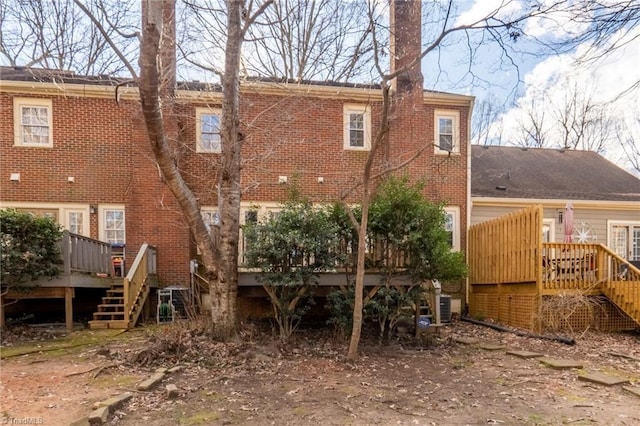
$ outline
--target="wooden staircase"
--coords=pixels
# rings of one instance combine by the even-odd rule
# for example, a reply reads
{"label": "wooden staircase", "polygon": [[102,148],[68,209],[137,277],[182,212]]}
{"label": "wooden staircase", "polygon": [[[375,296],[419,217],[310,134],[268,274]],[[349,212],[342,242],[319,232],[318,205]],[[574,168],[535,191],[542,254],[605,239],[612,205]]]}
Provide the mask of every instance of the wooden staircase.
{"label": "wooden staircase", "polygon": [[135,327],[149,294],[151,277],[156,275],[156,253],[154,248],[145,243],[141,247],[131,268],[125,278],[114,278],[106,296],[102,298],[102,303],[98,305],[98,311],[93,314],[93,320],[89,322],[90,329],[127,329]]}
{"label": "wooden staircase", "polygon": [[613,279],[604,281],[602,288],[604,295],[622,311],[636,322],[640,327],[640,269],[625,261],[612,253],[610,263],[612,271],[616,271],[613,275]]}

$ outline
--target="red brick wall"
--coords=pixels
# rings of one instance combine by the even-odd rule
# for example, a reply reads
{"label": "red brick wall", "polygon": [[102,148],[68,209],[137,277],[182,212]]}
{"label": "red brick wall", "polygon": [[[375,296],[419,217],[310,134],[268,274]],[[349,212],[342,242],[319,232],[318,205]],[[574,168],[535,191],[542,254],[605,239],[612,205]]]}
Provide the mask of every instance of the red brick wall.
{"label": "red brick wall", "polygon": [[[146,242],[157,246],[160,278],[163,284],[184,284],[188,281],[189,259],[193,254],[188,230],[173,196],[161,179],[150,148],[138,104],[134,101],[65,96],[52,96],[54,148],[29,148],[13,146],[13,94],[0,93],[0,200],[4,202],[70,202],[86,204],[124,204],[126,212],[127,259],[129,266],[141,243]],[[242,123],[246,138],[243,153],[245,161],[242,178],[243,200],[250,202],[283,201],[289,185],[278,185],[278,175],[299,176],[299,185],[304,193],[319,202],[335,201],[341,191],[358,181],[367,153],[343,150],[343,104],[349,100],[251,94],[242,97]],[[419,106],[407,102],[395,109],[388,156],[389,161],[398,161],[426,144],[428,148],[407,168],[413,177],[427,180],[425,194],[434,200],[446,200],[446,204],[460,206],[462,226],[466,219],[467,146],[463,145],[460,155],[438,156],[433,155],[433,112],[437,105]],[[195,154],[195,105],[185,104],[178,109],[183,146],[178,145],[178,164],[203,205],[216,205],[217,154]],[[459,109],[462,141],[467,140],[468,108]],[[92,215],[91,236],[98,238],[97,215]],[[373,135],[377,130],[376,119],[380,105],[373,104]],[[10,172],[21,172],[21,182],[8,182]],[[75,176],[75,184],[67,182],[67,176]],[[423,103],[421,94],[411,102]],[[466,230],[461,231],[463,248]],[[318,177],[324,177],[324,183],[318,183]],[[357,201],[357,192],[350,200]]]}

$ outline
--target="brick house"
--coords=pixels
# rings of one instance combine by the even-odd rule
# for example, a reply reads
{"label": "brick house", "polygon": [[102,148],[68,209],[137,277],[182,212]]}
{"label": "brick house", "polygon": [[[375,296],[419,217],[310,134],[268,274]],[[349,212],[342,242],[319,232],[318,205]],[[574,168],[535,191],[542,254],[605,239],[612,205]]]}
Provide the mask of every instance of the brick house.
{"label": "brick house", "polygon": [[[146,134],[136,87],[109,76],[78,76],[68,72],[2,67],[0,73],[0,208],[12,207],[54,217],[66,230],[102,241],[125,246],[125,265],[130,265],[143,242],[156,246],[159,286],[185,286],[190,280],[190,262],[197,254],[178,206],[161,177]],[[310,82],[292,82],[248,80],[242,83],[241,120],[245,135],[241,222],[277,208],[293,179],[316,203],[332,202],[359,177],[372,137],[378,130],[377,120],[381,102],[380,89],[374,86]],[[404,160],[420,149],[424,150],[406,169],[413,178],[426,180],[425,193],[431,200],[445,202],[454,249],[465,250],[469,210],[470,165],[469,132],[473,97],[423,90],[419,65],[397,82],[388,147],[383,154],[390,165]],[[216,185],[220,146],[216,128],[219,121],[221,93],[218,87],[195,82],[178,84],[178,116],[182,140],[175,144],[177,160],[187,181],[199,199],[204,216],[214,224],[217,201]],[[420,9],[405,5],[396,7],[396,20],[403,23],[393,44],[399,68],[420,52]]]}

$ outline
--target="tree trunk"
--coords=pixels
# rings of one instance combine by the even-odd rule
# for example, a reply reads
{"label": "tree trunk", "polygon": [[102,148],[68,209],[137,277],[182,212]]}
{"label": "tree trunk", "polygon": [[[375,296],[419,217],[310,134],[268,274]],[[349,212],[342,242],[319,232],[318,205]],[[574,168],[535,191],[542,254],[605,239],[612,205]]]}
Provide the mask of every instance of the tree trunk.
{"label": "tree trunk", "polygon": [[212,280],[210,287],[212,298],[212,314],[214,325],[214,335],[219,338],[227,338],[235,334],[235,327],[238,272],[239,219],[241,195],[240,181],[241,161],[241,152],[243,137],[240,131],[239,108],[239,71],[241,48],[243,40],[242,15],[244,2],[240,0],[227,0],[228,18],[228,29],[225,53],[225,71],[222,79],[223,93],[222,114],[220,130],[222,154],[219,187],[220,234],[219,267],[217,280]]}
{"label": "tree trunk", "polygon": [[353,316],[353,322],[352,333],[347,356],[351,360],[356,360],[361,333],[363,309],[364,276],[365,274],[365,256],[366,234],[368,223],[368,216],[370,200],[369,187],[369,178],[367,175],[364,184],[364,192],[362,200],[361,213],[361,219],[358,237],[358,251],[356,271],[355,294]]}

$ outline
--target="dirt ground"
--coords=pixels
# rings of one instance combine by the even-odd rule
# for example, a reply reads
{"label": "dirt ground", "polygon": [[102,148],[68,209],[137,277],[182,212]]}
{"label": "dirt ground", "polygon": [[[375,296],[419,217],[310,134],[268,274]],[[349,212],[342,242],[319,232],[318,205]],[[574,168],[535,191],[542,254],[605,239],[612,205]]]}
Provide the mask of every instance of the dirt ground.
{"label": "dirt ground", "polygon": [[[109,423],[123,425],[206,425],[210,424],[285,425],[317,424],[328,425],[471,425],[488,424],[521,425],[640,425],[640,398],[619,385],[609,387],[581,380],[580,376],[594,372],[630,379],[626,386],[640,390],[640,333],[619,334],[587,333],[572,346],[552,341],[522,337],[463,322],[457,322],[444,328],[425,345],[406,339],[382,347],[371,341],[363,342],[360,359],[355,364],[345,361],[346,345],[315,331],[303,331],[286,346],[253,329],[244,333],[241,343],[215,343],[180,326],[138,330],[116,336],[87,331],[74,333],[89,342],[49,351],[50,340],[37,343],[33,353],[15,356],[25,345],[21,342],[3,341],[0,386],[1,412],[5,419],[35,419],[41,424],[64,425],[89,414],[93,403],[126,391],[133,391],[135,396],[111,417]],[[548,357],[581,361],[585,367],[580,369],[557,370],[547,367],[537,359],[522,359],[506,353],[506,349],[540,352]],[[183,365],[182,371],[167,375],[161,385],[149,392],[136,392],[136,384],[161,366],[169,367]],[[476,344],[459,344],[458,339],[471,337],[485,343],[503,345],[505,349],[487,350]],[[165,386],[173,382],[180,391],[176,399],[167,398]]]}

